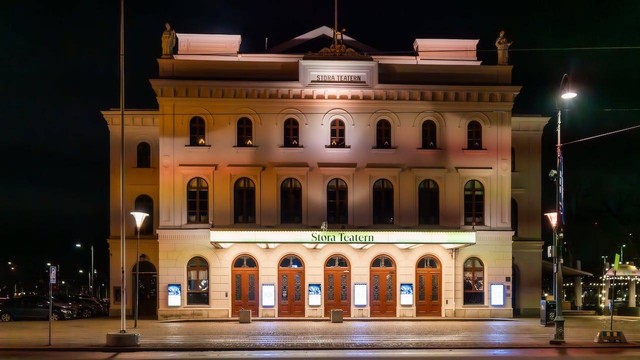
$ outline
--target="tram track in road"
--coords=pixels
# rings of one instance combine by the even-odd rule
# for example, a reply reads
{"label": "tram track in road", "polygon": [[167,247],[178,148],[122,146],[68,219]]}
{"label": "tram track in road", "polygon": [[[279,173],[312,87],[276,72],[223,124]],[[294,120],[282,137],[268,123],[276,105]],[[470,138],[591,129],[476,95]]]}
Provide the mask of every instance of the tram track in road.
{"label": "tram track in road", "polygon": [[253,335],[239,337],[238,335],[219,335],[213,336],[198,335],[146,336],[141,338],[141,346],[146,347],[166,347],[181,346],[188,347],[233,349],[259,347],[264,348],[324,348],[328,347],[341,348],[368,347],[373,348],[408,348],[454,346],[470,347],[480,345],[488,347],[501,347],[513,343],[539,343],[549,337],[543,334],[521,335],[486,334],[479,337],[466,334],[436,335],[421,336],[413,335],[359,335],[355,334],[347,337],[331,335]]}

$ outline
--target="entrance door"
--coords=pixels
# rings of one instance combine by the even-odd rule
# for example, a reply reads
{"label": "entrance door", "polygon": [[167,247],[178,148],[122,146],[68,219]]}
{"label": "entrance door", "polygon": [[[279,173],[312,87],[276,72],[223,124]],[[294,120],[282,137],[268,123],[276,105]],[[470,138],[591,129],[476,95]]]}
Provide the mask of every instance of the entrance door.
{"label": "entrance door", "polygon": [[324,280],[325,289],[324,294],[325,316],[329,317],[332,309],[342,309],[344,318],[350,316],[351,289],[350,278],[350,266],[346,258],[340,255],[333,255],[326,261],[324,273],[325,273]]}
{"label": "entrance door", "polygon": [[242,255],[234,260],[232,271],[232,317],[237,317],[240,310],[252,310],[252,316],[259,316],[258,289],[258,268],[256,260],[250,256]]}
{"label": "entrance door", "polygon": [[304,269],[303,264],[300,258],[294,255],[287,255],[280,261],[278,273],[278,317],[304,317],[305,313],[305,290]]}
{"label": "entrance door", "polygon": [[441,316],[441,299],[442,275],[440,263],[435,257],[429,256],[423,256],[418,262],[416,266],[416,286],[417,290],[416,299],[416,316]]}
{"label": "entrance door", "polygon": [[[157,292],[157,274],[155,266],[150,262],[146,260],[143,260],[138,263],[139,268],[138,299],[138,318],[155,319],[157,318],[157,305],[158,301]],[[132,272],[133,278],[132,298],[134,302],[132,307],[135,312],[136,290],[136,267],[134,264],[133,273]]]}
{"label": "entrance door", "polygon": [[371,313],[371,317],[396,317],[396,272],[395,265],[392,259],[384,254],[375,258],[371,265],[370,274],[370,278],[371,288],[370,293]]}

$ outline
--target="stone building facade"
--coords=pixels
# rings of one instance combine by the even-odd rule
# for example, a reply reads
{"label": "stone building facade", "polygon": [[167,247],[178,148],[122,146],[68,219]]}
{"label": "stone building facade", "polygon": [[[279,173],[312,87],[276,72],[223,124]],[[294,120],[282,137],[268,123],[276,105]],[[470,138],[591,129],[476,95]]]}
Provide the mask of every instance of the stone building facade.
{"label": "stone building facade", "polygon": [[[111,310],[115,314],[120,312],[120,125],[125,124],[125,213],[136,210],[151,213],[140,234],[140,314],[168,318],[234,318],[242,308],[259,317],[325,317],[338,308],[348,317],[507,317],[537,313],[540,296],[541,248],[540,144],[543,128],[549,118],[512,115],[512,107],[521,87],[511,84],[512,65],[483,65],[476,57],[477,40],[415,39],[415,56],[368,56],[344,39],[317,53],[295,54],[295,48],[279,46],[279,53],[241,54],[239,35],[177,34],[179,48],[174,56],[158,59],[159,76],[149,81],[157,96],[158,110],[103,111],[111,133]],[[127,312],[134,302],[137,236],[133,218],[126,217]],[[327,35],[328,27],[304,35]]]}

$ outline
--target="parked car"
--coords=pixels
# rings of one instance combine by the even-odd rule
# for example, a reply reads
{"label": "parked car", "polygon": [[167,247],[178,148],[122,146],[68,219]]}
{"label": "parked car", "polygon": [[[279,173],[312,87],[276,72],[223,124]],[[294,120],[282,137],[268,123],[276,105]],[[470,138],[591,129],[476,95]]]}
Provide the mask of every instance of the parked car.
{"label": "parked car", "polygon": [[58,294],[54,296],[54,302],[59,302],[64,303],[69,305],[75,309],[76,317],[81,318],[88,318],[101,315],[103,311],[101,307],[101,304],[96,301],[94,301],[90,298],[73,295],[68,295]]}
{"label": "parked car", "polygon": [[[27,319],[43,319],[45,320],[49,318],[49,300],[42,296],[29,295],[10,299],[0,305],[0,320],[4,322],[14,320]],[[54,301],[52,305],[52,309],[51,320],[59,320],[74,319],[73,309],[69,306],[59,304]]]}
{"label": "parked car", "polygon": [[[90,317],[108,315],[108,308],[105,308],[101,302],[94,297],[82,296],[70,296],[71,301],[77,304],[79,308],[79,316],[84,317]],[[90,311],[90,314],[86,313]]]}

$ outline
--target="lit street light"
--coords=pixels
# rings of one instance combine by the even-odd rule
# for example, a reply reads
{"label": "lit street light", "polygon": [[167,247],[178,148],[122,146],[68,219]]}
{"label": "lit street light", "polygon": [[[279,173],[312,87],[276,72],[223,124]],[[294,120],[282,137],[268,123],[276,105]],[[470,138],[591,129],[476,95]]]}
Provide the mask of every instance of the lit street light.
{"label": "lit street light", "polygon": [[[550,340],[550,344],[560,345],[565,343],[564,338],[564,319],[562,309],[562,304],[563,298],[562,294],[563,288],[562,265],[562,247],[564,216],[564,194],[563,171],[562,146],[561,139],[561,125],[562,107],[558,107],[558,103],[556,100],[557,119],[556,169],[551,171],[550,176],[555,182],[556,195],[555,208],[555,212],[546,214],[553,228],[554,290],[554,300],[556,304],[556,315],[554,320],[555,328],[554,338]],[[568,100],[576,97],[578,94],[571,90],[569,78],[568,74],[564,74],[561,80],[559,89],[560,97],[564,100]]]}
{"label": "lit street light", "polygon": [[620,263],[623,263],[623,251],[626,246],[626,244],[622,244],[624,245],[621,245],[620,250]]}
{"label": "lit street light", "polygon": [[[93,244],[90,245],[91,261],[91,271],[88,278],[89,278],[89,289],[91,296],[94,296],[93,286],[94,280],[94,249]],[[83,244],[79,243],[74,244],[77,248],[81,248]]]}
{"label": "lit street light", "polygon": [[131,215],[133,215],[136,223],[137,235],[136,258],[136,290],[135,303],[134,324],[134,328],[137,328],[138,313],[138,309],[139,299],[138,301],[139,293],[139,286],[140,288],[139,279],[139,253],[140,231],[141,227],[145,219],[149,214],[143,212],[139,212],[131,212]]}

